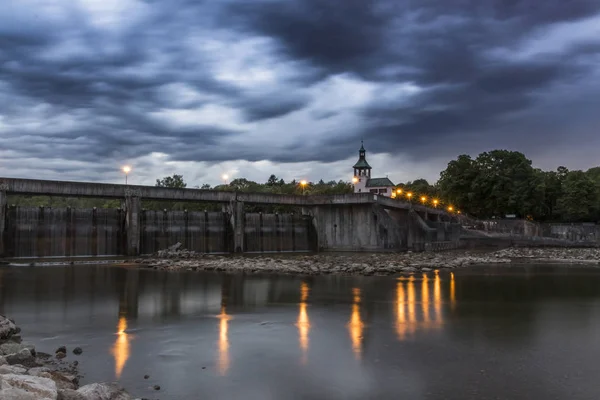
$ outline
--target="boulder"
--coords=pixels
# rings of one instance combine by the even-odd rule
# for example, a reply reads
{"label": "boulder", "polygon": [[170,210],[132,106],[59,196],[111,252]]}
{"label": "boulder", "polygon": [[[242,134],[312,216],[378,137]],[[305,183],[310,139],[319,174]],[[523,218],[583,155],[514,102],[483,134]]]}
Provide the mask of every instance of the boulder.
{"label": "boulder", "polygon": [[10,338],[11,336],[20,332],[20,330],[14,323],[14,322],[4,316],[0,315],[0,340],[6,340]]}
{"label": "boulder", "polygon": [[11,342],[0,345],[0,355],[5,355],[16,354],[20,352],[25,349],[29,350],[31,354],[35,356],[35,347],[30,344],[26,344]]}
{"label": "boulder", "polygon": [[12,365],[4,365],[0,366],[0,375],[9,374],[24,374],[28,371],[22,366]]}
{"label": "boulder", "polygon": [[25,348],[15,354],[10,354],[5,357],[8,364],[13,365],[18,364],[30,367],[38,366],[34,356],[31,353],[29,349]]}
{"label": "boulder", "polygon": [[88,400],[88,398],[83,395],[75,390],[68,389],[64,389],[64,390],[59,389],[58,392],[58,396],[57,400]]}
{"label": "boulder", "polygon": [[20,400],[24,399],[49,400],[55,400],[58,395],[56,384],[51,379],[26,375],[8,374],[0,375],[0,399],[9,399]]}
{"label": "boulder", "polygon": [[88,400],[131,400],[133,399],[119,384],[115,383],[94,383],[81,387],[76,391],[81,394]]}

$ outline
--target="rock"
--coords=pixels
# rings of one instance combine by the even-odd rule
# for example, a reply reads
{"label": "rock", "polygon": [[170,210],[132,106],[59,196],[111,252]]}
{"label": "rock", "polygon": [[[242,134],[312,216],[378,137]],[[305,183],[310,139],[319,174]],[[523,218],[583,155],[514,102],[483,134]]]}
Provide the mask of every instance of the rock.
{"label": "rock", "polygon": [[153,388],[154,390],[158,391],[162,388],[158,385],[154,385]]}
{"label": "rock", "polygon": [[55,382],[50,379],[46,378],[27,375],[5,374],[0,376],[0,399],[20,399],[55,400],[58,395],[57,388]]}
{"label": "rock", "polygon": [[5,340],[9,339],[12,335],[20,333],[20,331],[13,321],[4,316],[0,315],[0,340]]}
{"label": "rock", "polygon": [[20,351],[16,354],[12,354],[5,357],[8,364],[12,365],[19,364],[30,367],[34,367],[37,366],[37,361],[36,363],[35,358],[31,353],[29,349],[25,348]]}
{"label": "rock", "polygon": [[22,338],[20,334],[13,334],[8,340],[15,343],[20,343],[22,342]]}
{"label": "rock", "polygon": [[11,365],[3,365],[1,366],[0,367],[0,375],[9,374],[25,374],[28,370],[21,366]]}
{"label": "rock", "polygon": [[17,343],[12,342],[8,342],[1,345],[0,346],[0,354],[4,355],[15,354],[16,354],[22,350],[27,348],[25,345]]}
{"label": "rock", "polygon": [[67,389],[59,389],[58,392],[58,396],[57,400],[88,400],[88,398],[75,390]]}
{"label": "rock", "polygon": [[50,371],[50,369],[46,367],[33,367],[35,368],[31,368],[26,372],[30,375],[35,376],[41,376],[42,373],[49,373]]}
{"label": "rock", "polygon": [[56,353],[60,353],[58,352],[65,353],[66,355],[67,351],[67,350],[65,346],[61,346],[54,352]]}
{"label": "rock", "polygon": [[149,379],[149,375],[144,375],[144,379]]}
{"label": "rock", "polygon": [[57,352],[55,356],[58,359],[62,359],[66,357],[66,353],[62,352]]}
{"label": "rock", "polygon": [[176,243],[176,244],[169,247],[168,250],[171,251],[176,251],[183,245],[179,242]]}
{"label": "rock", "polygon": [[83,395],[86,400],[132,400],[132,398],[121,386],[116,383],[94,383],[82,387],[77,390],[77,392]]}
{"label": "rock", "polygon": [[83,351],[80,347],[76,347],[73,349],[73,353],[76,355],[80,355],[84,352]]}
{"label": "rock", "polygon": [[50,378],[55,382],[58,389],[69,389],[73,390],[77,389],[77,384],[73,381],[77,378],[67,376],[55,371],[48,372]]}

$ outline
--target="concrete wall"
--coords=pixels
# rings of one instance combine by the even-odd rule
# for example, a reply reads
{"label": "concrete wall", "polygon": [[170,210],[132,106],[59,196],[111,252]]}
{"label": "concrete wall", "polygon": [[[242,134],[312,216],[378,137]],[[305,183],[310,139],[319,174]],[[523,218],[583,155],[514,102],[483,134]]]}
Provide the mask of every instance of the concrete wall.
{"label": "concrete wall", "polygon": [[381,209],[368,205],[359,205],[341,206],[331,205],[314,207],[310,210],[317,237],[319,250],[348,251],[383,250],[401,250],[406,249],[406,243],[403,239],[401,227]]}

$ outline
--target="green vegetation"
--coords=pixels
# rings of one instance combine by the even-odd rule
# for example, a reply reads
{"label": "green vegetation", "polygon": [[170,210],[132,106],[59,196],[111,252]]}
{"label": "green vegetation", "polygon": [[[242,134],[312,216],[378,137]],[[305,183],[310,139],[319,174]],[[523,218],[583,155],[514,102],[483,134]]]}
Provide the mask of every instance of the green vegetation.
{"label": "green vegetation", "polygon": [[496,150],[483,153],[474,159],[464,154],[449,163],[447,169],[443,171],[437,185],[442,197],[447,203],[456,205],[464,212],[480,218],[503,217],[508,214],[514,214],[518,217],[542,221],[567,221],[571,222],[600,220],[600,166],[586,171],[571,171],[561,166],[555,171],[544,171],[532,167],[532,163],[522,153],[504,150]]}

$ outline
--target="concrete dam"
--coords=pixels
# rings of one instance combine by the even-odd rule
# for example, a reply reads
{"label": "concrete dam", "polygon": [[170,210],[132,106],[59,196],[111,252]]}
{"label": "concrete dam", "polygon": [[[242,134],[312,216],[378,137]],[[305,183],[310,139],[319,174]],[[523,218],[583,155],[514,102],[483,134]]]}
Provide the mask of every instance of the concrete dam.
{"label": "concrete dam", "polygon": [[[59,257],[136,255],[152,253],[179,242],[187,249],[208,253],[245,253],[335,251],[416,251],[452,248],[458,244],[461,228],[455,216],[439,209],[434,209],[368,193],[324,196],[308,196],[229,192],[197,189],[175,189],[158,187],[0,178],[0,257]],[[30,207],[7,204],[7,196],[11,194],[75,197],[92,197],[121,200],[121,208],[95,208],[91,209]],[[212,203],[222,204],[222,212],[208,211],[142,210],[141,199]],[[258,213],[246,211],[247,205],[288,205],[299,210],[295,213]]]}

